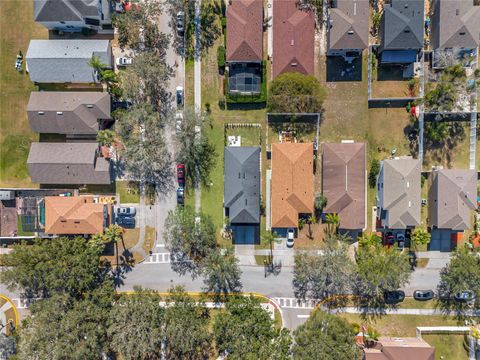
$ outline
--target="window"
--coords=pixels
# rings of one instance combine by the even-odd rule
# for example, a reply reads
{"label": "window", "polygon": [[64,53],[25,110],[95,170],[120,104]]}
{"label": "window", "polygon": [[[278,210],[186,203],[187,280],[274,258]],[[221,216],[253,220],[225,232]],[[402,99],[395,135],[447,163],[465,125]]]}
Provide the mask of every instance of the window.
{"label": "window", "polygon": [[38,115],[43,115],[46,114],[42,111],[38,111]]}
{"label": "window", "polygon": [[59,111],[58,110],[56,114],[59,115],[63,115],[63,112]]}

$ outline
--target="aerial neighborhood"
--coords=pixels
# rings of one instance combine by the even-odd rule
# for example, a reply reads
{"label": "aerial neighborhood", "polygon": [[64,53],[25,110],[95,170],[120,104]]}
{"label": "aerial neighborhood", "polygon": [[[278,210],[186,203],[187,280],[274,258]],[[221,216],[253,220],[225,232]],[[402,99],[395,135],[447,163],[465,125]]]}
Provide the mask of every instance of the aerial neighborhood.
{"label": "aerial neighborhood", "polygon": [[0,163],[0,359],[237,359],[480,360],[480,131],[478,95],[479,86],[480,0],[3,0],[0,9],[1,36]]}

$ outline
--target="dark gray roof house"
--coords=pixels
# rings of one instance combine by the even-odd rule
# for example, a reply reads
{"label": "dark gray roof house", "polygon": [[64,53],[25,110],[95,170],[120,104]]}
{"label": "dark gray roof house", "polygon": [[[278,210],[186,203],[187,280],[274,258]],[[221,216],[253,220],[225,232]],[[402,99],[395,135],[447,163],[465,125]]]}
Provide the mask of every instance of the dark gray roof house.
{"label": "dark gray roof house", "polygon": [[110,161],[99,156],[98,143],[32,143],[28,159],[27,164],[32,182],[42,184],[110,184],[112,180]]}
{"label": "dark gray roof house", "polygon": [[225,147],[224,154],[224,205],[226,212],[231,224],[258,224],[260,221],[260,147]]}
{"label": "dark gray roof house", "polygon": [[455,230],[460,231],[469,229],[471,226],[471,212],[477,208],[477,173],[473,170],[444,169],[431,172],[431,184],[429,192],[429,225],[433,228]]}
{"label": "dark gray roof house", "polygon": [[468,49],[474,49],[478,47],[480,40],[480,5],[474,5],[474,0],[432,0],[431,39],[431,45],[433,49],[463,48]]}
{"label": "dark gray roof house", "polygon": [[87,83],[98,82],[98,79],[93,68],[89,64],[89,60],[94,56],[99,58],[101,62],[111,68],[112,62],[112,58],[110,44],[108,40],[31,40],[27,51],[26,58],[27,70],[32,81],[38,83]]}
{"label": "dark gray roof house", "polygon": [[368,47],[369,42],[368,38],[369,26],[369,2],[364,0],[332,0],[331,7],[328,11],[327,55],[332,56],[348,55],[347,53],[357,53],[359,56],[363,50]]}
{"label": "dark gray roof house", "polygon": [[390,0],[390,3],[384,3],[384,13],[380,30],[382,39],[380,51],[382,52],[382,62],[410,63],[416,61],[417,52],[423,48],[424,38],[424,0]]}
{"label": "dark gray roof house", "polygon": [[34,20],[51,30],[78,31],[85,27],[92,28],[98,30],[107,28],[112,31],[111,22],[111,16],[112,8],[110,0],[34,0]]}
{"label": "dark gray roof house", "polygon": [[95,135],[101,129],[103,124],[111,120],[111,102],[109,93],[103,92],[31,92],[29,101],[27,107],[27,112],[31,128],[34,132],[43,133],[54,133],[72,135]]}
{"label": "dark gray roof house", "polygon": [[382,161],[379,175],[377,183],[377,203],[378,211],[377,215],[381,220],[382,226],[391,229],[406,229],[420,225],[421,201],[421,160],[410,157],[401,157]]}

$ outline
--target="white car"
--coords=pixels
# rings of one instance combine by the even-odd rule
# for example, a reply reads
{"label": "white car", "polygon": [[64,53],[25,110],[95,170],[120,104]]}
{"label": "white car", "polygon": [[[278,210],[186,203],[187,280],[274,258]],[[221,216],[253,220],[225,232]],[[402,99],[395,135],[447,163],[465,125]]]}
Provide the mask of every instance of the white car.
{"label": "white car", "polygon": [[295,232],[296,231],[292,228],[289,228],[287,231],[287,235],[286,246],[290,248],[294,246]]}
{"label": "white car", "polygon": [[133,63],[133,59],[128,57],[118,57],[120,58],[116,58],[116,65],[119,66],[125,66],[132,65]]}
{"label": "white car", "polygon": [[177,135],[181,133],[182,129],[183,117],[183,113],[179,113],[181,112],[177,113],[176,112],[175,119],[175,125],[176,133]]}
{"label": "white car", "polygon": [[117,207],[117,216],[134,217],[136,214],[136,208],[134,207]]}

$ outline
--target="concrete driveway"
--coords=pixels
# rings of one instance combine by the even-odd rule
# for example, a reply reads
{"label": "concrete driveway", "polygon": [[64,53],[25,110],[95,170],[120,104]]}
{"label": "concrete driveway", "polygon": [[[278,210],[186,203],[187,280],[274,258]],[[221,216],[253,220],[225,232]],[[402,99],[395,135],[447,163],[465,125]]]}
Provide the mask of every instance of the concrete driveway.
{"label": "concrete driveway", "polygon": [[410,282],[404,289],[407,296],[413,296],[413,292],[416,290],[427,289],[431,289],[435,291],[440,281],[440,272],[450,261],[450,253],[448,253],[437,251],[431,251],[427,252],[421,252],[417,253],[418,258],[428,258],[429,262],[425,268],[417,268],[412,274]]}

